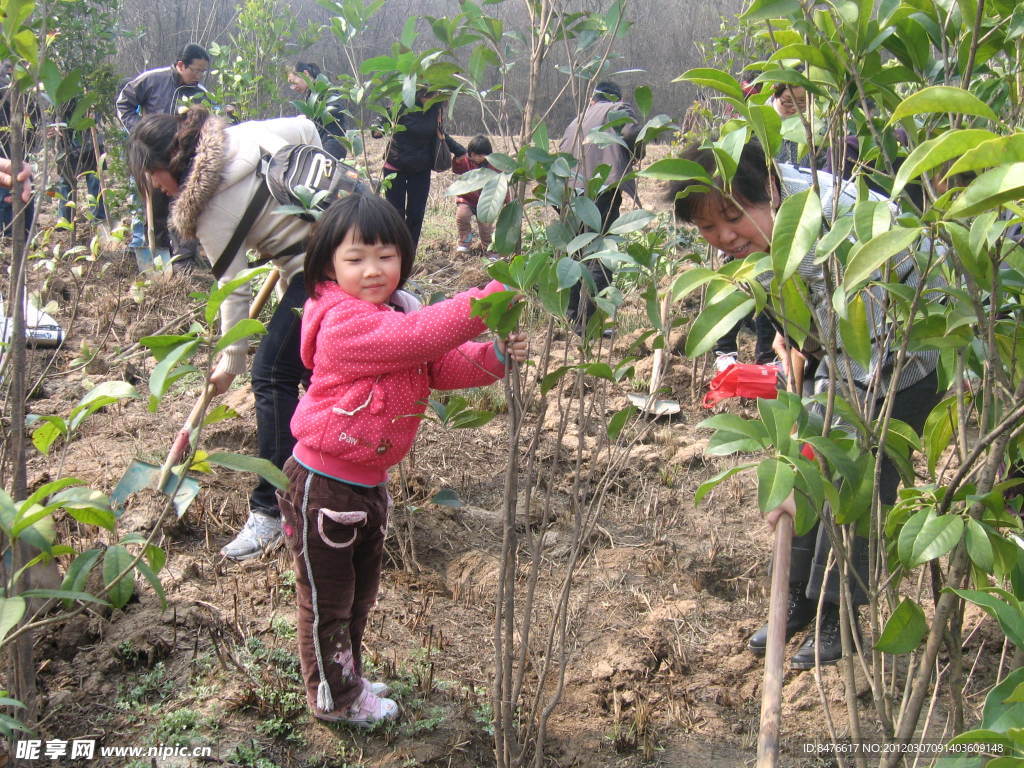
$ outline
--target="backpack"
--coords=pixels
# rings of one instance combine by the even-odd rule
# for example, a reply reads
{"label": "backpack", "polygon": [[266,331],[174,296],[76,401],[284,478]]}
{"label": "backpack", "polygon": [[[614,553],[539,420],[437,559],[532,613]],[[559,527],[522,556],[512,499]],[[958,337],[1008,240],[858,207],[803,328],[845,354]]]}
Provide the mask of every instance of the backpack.
{"label": "backpack", "polygon": [[[304,144],[290,144],[282,147],[272,154],[264,152],[256,173],[264,179],[246,209],[225,249],[212,267],[213,276],[218,280],[223,276],[257,217],[271,198],[279,205],[302,206],[303,200],[296,190],[301,187],[316,193],[327,192],[314,206],[315,211],[324,211],[334,201],[348,194],[366,194],[372,191],[360,178],[356,169],[340,161],[321,148]],[[261,258],[254,264],[261,264],[274,258],[297,255],[305,249],[305,242],[299,242],[278,253]],[[304,221],[313,222],[316,218],[311,212],[291,213]]]}

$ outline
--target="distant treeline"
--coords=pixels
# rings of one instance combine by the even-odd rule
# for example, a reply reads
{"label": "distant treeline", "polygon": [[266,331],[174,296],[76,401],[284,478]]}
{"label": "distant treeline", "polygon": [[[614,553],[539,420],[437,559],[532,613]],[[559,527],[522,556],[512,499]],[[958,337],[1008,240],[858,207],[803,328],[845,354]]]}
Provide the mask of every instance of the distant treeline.
{"label": "distant treeline", "polygon": [[[685,70],[705,64],[697,44],[707,44],[713,36],[719,36],[722,17],[737,14],[741,0],[721,0],[709,3],[679,3],[660,0],[632,0],[627,9],[633,28],[615,44],[606,71],[622,84],[626,98],[640,84],[652,86],[655,110],[679,120],[696,96],[691,85],[670,82]],[[186,42],[227,46],[236,23],[240,3],[229,0],[181,0],[175,3],[162,3],[151,0],[123,0],[122,21],[133,34],[120,35],[115,68],[125,78],[144,69],[172,64],[176,53]],[[409,16],[454,16],[460,12],[457,0],[387,0],[383,9],[374,17],[368,30],[357,39],[361,60],[389,52]],[[547,120],[551,127],[566,124],[580,109],[568,95],[556,98],[566,79],[558,64],[565,58],[556,47],[542,77],[540,104],[553,104]],[[327,74],[349,70],[333,37],[328,31],[309,49],[294,52],[294,58],[320,63]],[[521,0],[507,0],[502,4],[482,6],[485,12],[503,19],[507,31],[522,33],[528,21]],[[282,13],[293,15],[301,23],[327,24],[330,15],[313,0],[281,0]],[[468,134],[483,129],[479,107],[468,97],[455,103],[453,127],[457,133]],[[567,11],[603,10],[606,3],[577,0],[564,3]],[[428,25],[421,20],[418,42],[424,49],[439,46]],[[512,94],[522,100],[529,71],[524,60],[522,69],[509,80],[523,92]],[[267,62],[270,76],[278,69],[283,105],[288,99],[282,62]]]}

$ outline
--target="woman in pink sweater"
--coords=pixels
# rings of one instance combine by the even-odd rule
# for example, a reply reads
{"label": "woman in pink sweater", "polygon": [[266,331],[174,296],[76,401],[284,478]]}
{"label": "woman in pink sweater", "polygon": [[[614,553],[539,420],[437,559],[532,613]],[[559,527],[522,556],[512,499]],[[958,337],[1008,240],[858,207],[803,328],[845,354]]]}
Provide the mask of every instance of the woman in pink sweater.
{"label": "woman in pink sweater", "polygon": [[414,247],[404,220],[388,202],[372,196],[353,195],[334,204],[319,222],[309,242],[304,268],[310,297],[303,308],[300,357],[312,373],[311,383],[290,424],[297,443],[284,469],[291,483],[287,493],[278,492],[285,537],[296,561],[299,655],[309,703],[316,718],[365,726],[397,717],[397,704],[386,696],[387,685],[367,682],[361,675],[361,642],[369,611],[376,600],[390,500],[386,471],[400,461],[412,446],[431,389],[457,389],[490,384],[504,376],[506,355],[523,362],[526,356],[525,334],[511,334],[507,342],[483,343],[470,341],[486,330],[482,319],[470,317],[470,301],[505,289],[497,282],[458,294],[451,299],[426,307],[401,289],[412,268]]}

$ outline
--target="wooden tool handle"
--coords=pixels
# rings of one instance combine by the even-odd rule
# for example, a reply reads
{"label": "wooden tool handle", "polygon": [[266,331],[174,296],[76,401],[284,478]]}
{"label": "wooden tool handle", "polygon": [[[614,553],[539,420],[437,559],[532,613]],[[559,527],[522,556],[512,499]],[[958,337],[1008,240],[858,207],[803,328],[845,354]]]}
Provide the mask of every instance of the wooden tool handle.
{"label": "wooden tool handle", "polygon": [[782,514],[776,522],[769,610],[767,643],[765,656],[761,711],[756,768],[776,768],[778,756],[778,740],[781,718],[781,699],[783,676],[784,652],[786,641],[785,633],[789,606],[789,580],[793,518],[788,514]]}

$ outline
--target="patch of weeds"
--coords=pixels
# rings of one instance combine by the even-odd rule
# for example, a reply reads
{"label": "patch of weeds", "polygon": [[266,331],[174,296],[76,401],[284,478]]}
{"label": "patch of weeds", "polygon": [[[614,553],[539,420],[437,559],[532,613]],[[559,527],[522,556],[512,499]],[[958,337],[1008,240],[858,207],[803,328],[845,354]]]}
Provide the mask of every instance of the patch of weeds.
{"label": "patch of weeds", "polygon": [[257,724],[256,731],[259,735],[264,736],[277,741],[296,746],[306,746],[306,740],[300,733],[296,732],[294,724],[280,717],[272,717]]}
{"label": "patch of weeds", "polygon": [[401,723],[399,727],[399,731],[402,735],[411,737],[420,734],[436,730],[444,721],[446,713],[445,709],[440,706],[434,705],[427,708],[426,712],[422,713],[424,715],[413,720],[411,719]]}
{"label": "patch of weeds", "polygon": [[255,740],[251,740],[247,743],[239,743],[228,757],[226,761],[248,768],[279,768],[279,766],[271,760],[263,756],[263,749]]}
{"label": "patch of weeds", "polygon": [[471,714],[474,721],[490,736],[494,736],[494,716],[493,705],[488,690],[482,686],[474,686],[472,690],[475,698],[475,704],[471,710]]}
{"label": "patch of weeds", "polygon": [[205,724],[205,719],[195,710],[188,708],[184,708],[169,713],[163,716],[158,723],[154,731],[154,736],[160,743],[176,745],[191,745]]}
{"label": "patch of weeds", "polygon": [[114,655],[122,664],[127,669],[133,669],[141,666],[146,655],[134,646],[133,642],[129,638],[119,643],[114,650]]}
{"label": "patch of weeds", "polygon": [[133,683],[119,686],[119,694],[115,705],[120,709],[130,711],[136,710],[145,705],[161,702],[169,698],[172,692],[173,681],[167,678],[164,662],[158,662],[153,668],[139,675]]}
{"label": "patch of weeds", "polygon": [[364,768],[363,757],[362,750],[354,745],[343,742],[339,742],[335,751],[334,757],[333,768]]}
{"label": "patch of weeds", "polygon": [[294,594],[296,583],[296,574],[294,570],[288,570],[281,573],[279,585],[282,591],[289,591]]}
{"label": "patch of weeds", "polygon": [[280,616],[275,616],[271,621],[270,627],[273,634],[277,637],[284,640],[294,640],[296,636],[296,628],[287,618]]}
{"label": "patch of weeds", "polygon": [[236,704],[237,708],[254,711],[264,717],[276,717],[286,721],[305,710],[306,700],[297,657],[292,653],[281,648],[269,648],[260,638],[252,637],[246,641],[240,660],[249,678],[250,684]]}

